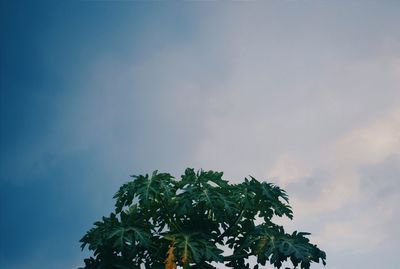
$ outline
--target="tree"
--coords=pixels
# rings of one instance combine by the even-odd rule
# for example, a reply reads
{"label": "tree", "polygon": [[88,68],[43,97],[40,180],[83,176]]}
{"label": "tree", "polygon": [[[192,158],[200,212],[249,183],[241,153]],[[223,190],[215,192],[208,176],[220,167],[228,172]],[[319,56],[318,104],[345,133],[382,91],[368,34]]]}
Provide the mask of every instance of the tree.
{"label": "tree", "polygon": [[[326,254],[316,246],[310,243],[306,233],[302,232],[285,233],[283,227],[275,224],[271,220],[273,216],[285,216],[292,219],[293,215],[286,192],[277,186],[266,182],[260,182],[252,177],[239,184],[232,184],[222,179],[223,173],[211,171],[196,171],[188,168],[178,181],[169,174],[154,172],[150,175],[132,176],[133,180],[121,186],[115,196],[115,212],[95,223],[93,228],[88,231],[80,241],[83,249],[87,246],[93,252],[93,256],[85,260],[85,269],[143,268],[150,269],[173,269],[179,266],[185,269],[198,269],[217,268],[211,265],[212,262],[223,263],[228,267],[238,269],[251,268],[247,259],[252,256],[256,256],[257,262],[252,268],[257,269],[268,262],[279,269],[285,261],[290,260],[295,268],[308,269],[311,263],[321,261],[325,265]],[[232,250],[230,254],[226,254],[228,248]]]}

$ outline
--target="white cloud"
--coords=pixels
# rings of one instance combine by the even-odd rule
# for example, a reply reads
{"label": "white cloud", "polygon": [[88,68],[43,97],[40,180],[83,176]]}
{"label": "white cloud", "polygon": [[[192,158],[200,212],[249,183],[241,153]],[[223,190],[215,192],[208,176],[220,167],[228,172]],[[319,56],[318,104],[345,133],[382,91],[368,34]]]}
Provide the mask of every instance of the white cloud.
{"label": "white cloud", "polygon": [[276,159],[277,160],[272,167],[268,172],[268,176],[272,176],[272,179],[276,179],[278,184],[283,188],[284,188],[289,184],[310,176],[312,175],[311,169],[300,159],[295,157],[289,153],[284,153]]}
{"label": "white cloud", "polygon": [[[396,43],[386,43],[377,37],[360,47],[358,38],[363,25],[353,22],[350,28],[344,23],[335,24],[331,14],[327,17],[333,21],[326,21],[320,17],[317,26],[313,18],[306,19],[309,10],[292,19],[293,11],[281,10],[275,14],[266,13],[264,8],[250,7],[244,12],[233,9],[225,10],[208,20],[199,31],[199,38],[177,46],[168,46],[139,64],[123,65],[123,76],[103,70],[98,84],[103,90],[104,108],[97,103],[90,105],[90,109],[101,108],[107,124],[99,123],[116,149],[108,149],[113,157],[123,152],[125,167],[137,160],[129,154],[130,150],[142,151],[143,160],[153,162],[144,166],[156,165],[170,171],[187,165],[225,171],[227,178],[237,181],[250,174],[260,179],[271,179],[288,188],[295,214],[295,222],[287,224],[289,229],[309,230],[315,234],[313,238],[324,248],[333,251],[346,249],[364,252],[376,248],[385,240],[392,242],[388,235],[395,228],[390,224],[395,218],[392,200],[383,198],[377,206],[369,204],[372,195],[361,190],[361,167],[380,163],[390,156],[399,152],[399,99],[397,68],[392,59]],[[125,143],[128,136],[138,130],[132,127],[123,127],[126,134],[120,141],[112,137],[111,131],[130,122],[145,129],[135,142]],[[115,85],[106,83],[116,76],[121,79],[114,92],[105,91]],[[162,149],[154,160],[148,151],[154,151],[157,145]],[[365,40],[375,32],[361,32]],[[166,134],[151,135],[162,127]],[[88,102],[96,93],[91,91],[87,97]],[[139,95],[132,88],[144,90]],[[131,119],[133,112],[141,116]],[[130,102],[138,106],[129,109]],[[332,263],[330,268],[341,267]],[[98,119],[99,115],[95,113],[91,116]],[[385,209],[387,214],[379,214]]]}
{"label": "white cloud", "polygon": [[[304,225],[317,232],[315,237],[315,241],[333,251],[346,250],[358,253],[366,252],[384,246],[388,247],[393,245],[399,237],[395,227],[399,220],[397,205],[400,200],[400,189],[393,183],[385,183],[386,177],[393,181],[395,177],[400,177],[398,173],[385,164],[385,160],[400,153],[400,115],[399,110],[395,109],[383,117],[377,118],[361,126],[356,126],[346,134],[338,138],[336,142],[320,152],[320,161],[314,163],[314,170],[322,169],[328,172],[329,180],[325,181],[320,193],[312,199],[305,199],[301,196],[296,196],[296,189],[293,188],[292,202],[297,221],[296,225]],[[373,189],[366,190],[365,172],[372,175],[371,171],[364,172],[363,167],[382,166],[379,176],[375,176]],[[388,195],[386,186],[391,187],[391,196]],[[294,228],[294,224],[289,224],[289,227]],[[392,163],[392,167],[400,163]],[[303,180],[303,184],[307,183]]]}
{"label": "white cloud", "polygon": [[[395,232],[394,223],[398,222],[395,211],[396,198],[380,197],[381,201],[377,201],[374,195],[363,190],[362,166],[378,165],[391,156],[400,152],[400,95],[397,72],[398,67],[395,63],[398,42],[387,42],[384,37],[394,32],[376,34],[374,28],[369,32],[356,23],[349,25],[334,25],[323,33],[318,30],[318,25],[314,28],[301,28],[303,21],[296,25],[286,22],[281,25],[275,24],[274,20],[283,22],[269,13],[258,17],[266,10],[259,7],[254,13],[224,11],[211,32],[220,39],[228,40],[232,68],[224,78],[224,90],[219,90],[211,93],[207,103],[204,124],[204,135],[199,143],[196,158],[203,167],[227,171],[228,177],[236,181],[250,174],[262,179],[269,179],[288,189],[295,214],[295,222],[283,221],[289,229],[304,229],[312,232],[321,247],[337,253],[344,249],[360,253],[375,250],[384,242],[388,246],[392,246],[396,240],[389,235]],[[361,34],[368,42],[360,43],[356,34]],[[305,35],[298,36],[294,28],[306,31]],[[331,264],[329,268],[341,268],[340,264]],[[288,20],[284,12],[278,15]],[[395,196],[399,196],[399,191],[395,190]]]}

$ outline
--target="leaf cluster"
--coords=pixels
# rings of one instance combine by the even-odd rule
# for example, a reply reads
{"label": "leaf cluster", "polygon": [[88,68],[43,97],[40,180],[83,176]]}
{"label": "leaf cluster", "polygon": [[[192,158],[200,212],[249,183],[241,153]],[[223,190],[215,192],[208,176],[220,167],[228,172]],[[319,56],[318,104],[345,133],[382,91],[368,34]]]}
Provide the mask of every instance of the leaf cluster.
{"label": "leaf cluster", "polygon": [[[270,220],[275,216],[293,218],[293,213],[286,192],[274,184],[259,181],[252,177],[239,184],[231,184],[222,178],[223,172],[197,170],[187,168],[179,181],[167,173],[154,172],[150,175],[132,176],[133,180],[121,186],[115,196],[115,212],[95,223],[93,228],[88,231],[80,241],[82,249],[86,247],[93,252],[93,256],[85,260],[84,269],[137,268],[175,268],[179,266],[185,269],[212,268],[211,262],[224,263],[227,267],[239,269],[250,268],[247,258],[256,256],[258,264],[252,267],[256,269],[268,262],[279,269],[285,261],[290,260],[294,267],[298,266],[302,269],[309,269],[311,263],[321,261],[325,264],[326,254],[316,246],[310,243],[306,233],[296,231],[291,234],[285,233],[283,227],[275,224]],[[232,253],[228,255],[223,252],[225,248],[230,248]]]}

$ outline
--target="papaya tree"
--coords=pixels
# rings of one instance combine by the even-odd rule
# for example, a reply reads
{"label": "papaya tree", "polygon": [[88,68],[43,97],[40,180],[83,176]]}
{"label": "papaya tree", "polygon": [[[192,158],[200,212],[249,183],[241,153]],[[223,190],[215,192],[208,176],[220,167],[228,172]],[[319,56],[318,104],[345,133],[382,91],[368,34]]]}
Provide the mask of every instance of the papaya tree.
{"label": "papaya tree", "polygon": [[[133,180],[121,186],[115,195],[115,211],[98,222],[81,238],[82,250],[86,247],[93,252],[92,257],[85,259],[84,269],[132,269],[136,268],[157,269],[172,269],[176,268],[191,269],[208,269],[221,267],[238,269],[249,268],[260,269],[268,263],[279,269],[285,261],[292,264],[294,268],[308,269],[313,262],[321,262],[325,265],[326,254],[308,240],[306,232],[286,233],[283,227],[272,222],[273,216],[293,218],[293,213],[286,192],[274,184],[259,181],[252,177],[246,178],[240,184],[232,184],[222,178],[223,172],[196,170],[187,168],[179,181],[167,173],[154,172],[150,175],[132,176]],[[255,264],[249,262],[249,258],[256,260]]]}

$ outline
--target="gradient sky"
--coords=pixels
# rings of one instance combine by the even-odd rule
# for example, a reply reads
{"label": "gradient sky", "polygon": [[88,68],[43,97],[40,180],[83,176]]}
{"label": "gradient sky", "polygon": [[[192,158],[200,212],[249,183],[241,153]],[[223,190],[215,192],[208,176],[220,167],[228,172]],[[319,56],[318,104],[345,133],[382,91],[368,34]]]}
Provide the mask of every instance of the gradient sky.
{"label": "gradient sky", "polygon": [[311,239],[329,254],[326,269],[396,269],[400,237],[400,52],[400,1],[305,1],[68,1],[21,1],[1,0],[0,92],[0,245],[0,267],[4,269],[67,269],[79,267],[87,253],[81,253],[78,241],[97,219],[109,213],[113,205],[112,196],[120,185],[130,179],[129,175],[150,172],[156,169],[178,176],[188,167],[225,171],[226,180],[239,181],[248,175],[275,182],[288,191],[295,214],[294,221],[281,220],[289,231],[295,229],[312,232]]}

